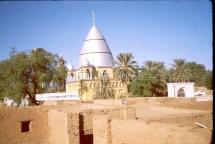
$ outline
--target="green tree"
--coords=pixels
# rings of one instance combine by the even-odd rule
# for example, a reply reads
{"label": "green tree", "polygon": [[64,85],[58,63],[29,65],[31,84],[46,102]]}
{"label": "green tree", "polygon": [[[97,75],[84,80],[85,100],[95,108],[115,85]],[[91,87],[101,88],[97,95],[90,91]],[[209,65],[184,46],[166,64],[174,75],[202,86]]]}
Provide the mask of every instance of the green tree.
{"label": "green tree", "polygon": [[58,55],[56,55],[57,60],[58,62],[59,60],[58,65],[59,66],[55,67],[54,71],[55,70],[53,74],[53,79],[52,83],[56,85],[56,86],[53,87],[55,88],[54,91],[59,91],[61,92],[66,90],[66,82],[65,78],[67,77],[67,68],[65,66],[65,62],[62,56],[58,57]]}
{"label": "green tree", "polygon": [[144,65],[136,80],[133,81],[132,84],[131,88],[132,94],[136,95],[151,96],[165,96],[166,94],[166,72],[164,64],[165,63],[153,61],[147,61],[143,63],[145,64]]}
{"label": "green tree", "polygon": [[59,64],[59,56],[51,54],[42,48],[38,48],[27,52],[14,52],[14,49],[13,49],[9,59],[1,61],[0,66],[1,67],[0,72],[1,84],[0,82],[1,94],[2,97],[9,97],[13,99],[19,103],[22,98],[28,95],[30,99],[33,104],[39,103],[35,99],[35,95],[39,93],[50,92],[61,91],[58,89],[62,82],[61,80],[66,78],[66,69],[60,72],[58,62]]}
{"label": "green tree", "polygon": [[134,59],[134,57],[132,53],[121,53],[117,56],[117,60],[115,62],[116,66],[115,71],[115,75],[117,79],[122,80],[122,82],[126,84],[127,88],[128,88],[128,86],[133,78],[134,78],[136,73],[137,63]]}
{"label": "green tree", "polygon": [[169,72],[169,81],[172,82],[189,82],[191,77],[191,73],[189,69],[187,67],[186,69],[186,64],[187,64],[185,60],[183,59],[174,59],[173,62],[174,60],[174,64],[172,64],[172,67]]}
{"label": "green tree", "polygon": [[206,70],[204,65],[200,64],[197,64],[196,62],[187,62],[185,66],[186,69],[190,69],[189,70],[191,74],[190,81],[195,82],[195,86],[204,86],[204,84],[202,80],[203,76],[206,74]]}
{"label": "green tree", "polygon": [[204,76],[202,78],[202,82],[204,86],[208,89],[213,90],[213,80],[212,82],[213,78],[213,72],[209,70],[208,70]]}

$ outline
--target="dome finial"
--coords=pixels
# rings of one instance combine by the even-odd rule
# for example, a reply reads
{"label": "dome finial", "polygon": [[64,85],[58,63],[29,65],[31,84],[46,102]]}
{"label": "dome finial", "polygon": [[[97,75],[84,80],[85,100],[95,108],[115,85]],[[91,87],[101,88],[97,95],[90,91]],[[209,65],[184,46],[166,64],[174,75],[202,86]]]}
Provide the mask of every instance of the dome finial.
{"label": "dome finial", "polygon": [[92,12],[93,24],[94,26],[95,24],[95,14],[93,10]]}

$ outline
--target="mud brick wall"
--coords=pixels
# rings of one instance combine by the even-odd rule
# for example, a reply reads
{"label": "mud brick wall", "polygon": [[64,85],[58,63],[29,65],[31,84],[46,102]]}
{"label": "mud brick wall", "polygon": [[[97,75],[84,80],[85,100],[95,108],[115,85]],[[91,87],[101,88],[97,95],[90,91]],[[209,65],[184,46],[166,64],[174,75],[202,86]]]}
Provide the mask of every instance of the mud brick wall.
{"label": "mud brick wall", "polygon": [[80,133],[84,135],[88,135],[93,133],[92,129],[93,125],[92,127],[93,124],[92,122],[93,116],[93,111],[91,110],[84,110],[86,111],[82,111],[79,115],[79,121],[80,129]]}
{"label": "mud brick wall", "polygon": [[48,114],[48,118],[49,134],[49,139],[51,144],[69,144],[68,128],[68,124],[67,113],[62,112],[57,110],[50,110]]}
{"label": "mud brick wall", "polygon": [[93,117],[97,115],[106,114],[108,114],[108,116],[110,119],[115,118],[131,119],[135,119],[136,117],[136,112],[134,107],[129,106],[125,106],[123,107],[117,107],[112,109],[110,108],[101,109],[91,110],[86,110],[81,112],[79,117],[80,123],[80,130],[84,132],[80,132],[83,133],[85,135],[93,134]]}
{"label": "mud brick wall", "polygon": [[48,114],[49,135],[49,138],[50,144],[79,144],[79,116],[80,115],[67,112],[65,112],[61,110],[50,110]]}
{"label": "mud brick wall", "polygon": [[[121,119],[125,121],[130,120],[135,120],[136,118],[135,108],[133,107],[119,107],[121,108],[116,108],[111,110],[110,109],[108,113],[107,110],[102,110],[104,111],[99,113],[97,112],[95,116],[94,114],[93,121],[93,138],[94,144],[111,144],[113,143],[112,136],[113,135],[112,130],[113,125],[112,124],[112,119]],[[118,125],[122,125],[123,128],[123,124],[119,123],[118,124]]]}
{"label": "mud brick wall", "polygon": [[111,132],[111,120],[107,114],[103,114],[105,115],[100,115],[94,116],[93,121],[93,140],[94,144],[110,144],[112,143]]}
{"label": "mud brick wall", "polygon": [[79,100],[53,100],[51,101],[45,101],[44,100],[43,105],[49,106],[47,105],[81,105],[81,101]]}
{"label": "mud brick wall", "polygon": [[77,113],[70,113],[67,115],[68,123],[68,127],[67,125],[68,130],[68,134],[69,144],[79,144],[80,142],[80,140],[79,127],[80,129],[79,124],[79,114]]}
{"label": "mud brick wall", "polygon": [[[30,107],[26,108],[22,107],[0,107],[0,143],[3,144],[49,144],[49,139],[48,141],[49,135],[48,130],[48,110],[40,107]],[[30,121],[29,130],[31,131],[25,132],[21,132],[21,121]]]}
{"label": "mud brick wall", "polygon": [[122,106],[124,107],[119,107],[115,108],[110,111],[109,116],[111,118],[115,118],[130,119],[136,119],[136,114],[135,107],[129,106]]}

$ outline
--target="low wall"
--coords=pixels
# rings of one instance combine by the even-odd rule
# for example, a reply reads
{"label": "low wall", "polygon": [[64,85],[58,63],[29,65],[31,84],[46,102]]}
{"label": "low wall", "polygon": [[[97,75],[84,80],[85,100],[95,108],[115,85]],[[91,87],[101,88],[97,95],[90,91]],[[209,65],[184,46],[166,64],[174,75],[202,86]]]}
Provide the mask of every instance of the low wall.
{"label": "low wall", "polygon": [[[49,142],[49,135],[48,130],[49,132],[48,123],[48,110],[40,107],[27,107],[29,108],[23,107],[18,107],[20,108],[14,107],[8,107],[4,106],[6,107],[0,107],[0,136],[1,144],[39,144],[37,143],[44,144],[48,144]],[[25,132],[22,132],[22,122],[24,122],[25,121],[30,121],[29,126],[29,131]]]}
{"label": "low wall", "polygon": [[99,109],[91,110],[87,110],[80,112],[79,118],[80,122],[81,131],[82,131],[84,135],[88,135],[93,134],[93,117],[97,115],[106,114],[107,114],[109,118],[120,118],[131,119],[135,119],[136,117],[136,112],[134,107],[129,106],[125,106],[123,107],[109,108]]}
{"label": "low wall", "polygon": [[196,96],[196,101],[213,101],[213,96]]}
{"label": "low wall", "polygon": [[[107,112],[103,111],[105,112],[95,115],[94,114],[93,121],[93,140],[94,144],[112,144],[112,124],[111,126],[112,119],[118,119],[129,120],[136,119],[135,107],[122,107],[120,108],[116,108],[111,111]],[[121,125],[121,123],[118,123],[118,125]]]}
{"label": "low wall", "polygon": [[81,101],[79,100],[46,100],[48,101],[44,101],[42,105],[47,105],[45,106],[52,105],[72,105],[76,104],[77,105],[81,105]]}
{"label": "low wall", "polygon": [[80,140],[79,133],[79,115],[75,113],[61,112],[63,111],[55,110],[50,110],[48,114],[49,135],[49,142],[52,144],[79,144],[79,138]]}
{"label": "low wall", "polygon": [[93,140],[94,144],[110,144],[112,143],[111,130],[111,120],[108,116],[107,114],[105,115],[100,115],[94,116],[93,121]]}
{"label": "low wall", "polygon": [[[66,106],[68,107],[48,106],[22,107],[10,107],[2,106],[0,109],[0,136],[1,144],[64,144],[81,144],[86,142],[89,144],[93,143],[94,133],[94,126],[95,128],[95,138],[97,139],[99,135],[100,131],[98,126],[108,120],[109,124],[105,127],[105,131],[107,127],[107,132],[110,132],[111,128],[108,126],[110,126],[111,119],[115,118],[124,119],[136,119],[136,115],[135,108],[131,106],[124,106],[112,108],[85,109],[84,110],[78,107],[74,107]],[[27,123],[29,130],[22,132],[22,126],[23,122]],[[103,119],[100,115],[104,115],[108,118]],[[95,141],[100,141],[99,139]],[[76,108],[77,110],[73,109]]]}
{"label": "low wall", "polygon": [[48,114],[48,125],[50,129],[49,133],[49,137],[50,143],[54,144],[63,143],[68,144],[69,142],[68,134],[67,130],[68,128],[68,124],[67,113],[65,113],[55,110],[50,110]]}
{"label": "low wall", "polygon": [[[66,112],[59,110],[51,109],[47,107],[40,107],[42,106],[34,107],[5,107],[0,107],[0,136],[1,144],[79,144],[80,139],[79,134],[79,113]],[[27,122],[25,121],[29,121],[29,131],[25,132],[22,132],[22,122]]]}
{"label": "low wall", "polygon": [[127,99],[127,103],[128,105],[130,104],[145,103],[156,103],[154,104],[158,103],[162,103],[175,101],[182,102],[191,102],[195,101],[195,98],[183,98],[179,97],[175,98],[167,97],[131,97]]}

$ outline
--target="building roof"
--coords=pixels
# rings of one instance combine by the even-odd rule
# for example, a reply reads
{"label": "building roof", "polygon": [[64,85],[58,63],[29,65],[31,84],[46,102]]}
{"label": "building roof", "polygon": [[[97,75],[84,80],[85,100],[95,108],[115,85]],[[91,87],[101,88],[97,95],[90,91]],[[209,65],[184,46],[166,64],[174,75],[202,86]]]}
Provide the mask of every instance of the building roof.
{"label": "building roof", "polygon": [[93,24],[87,36],[84,41],[83,46],[80,53],[79,62],[79,67],[87,66],[92,65],[90,66],[101,67],[113,67],[113,59],[112,54],[106,41],[104,37],[97,27]]}

